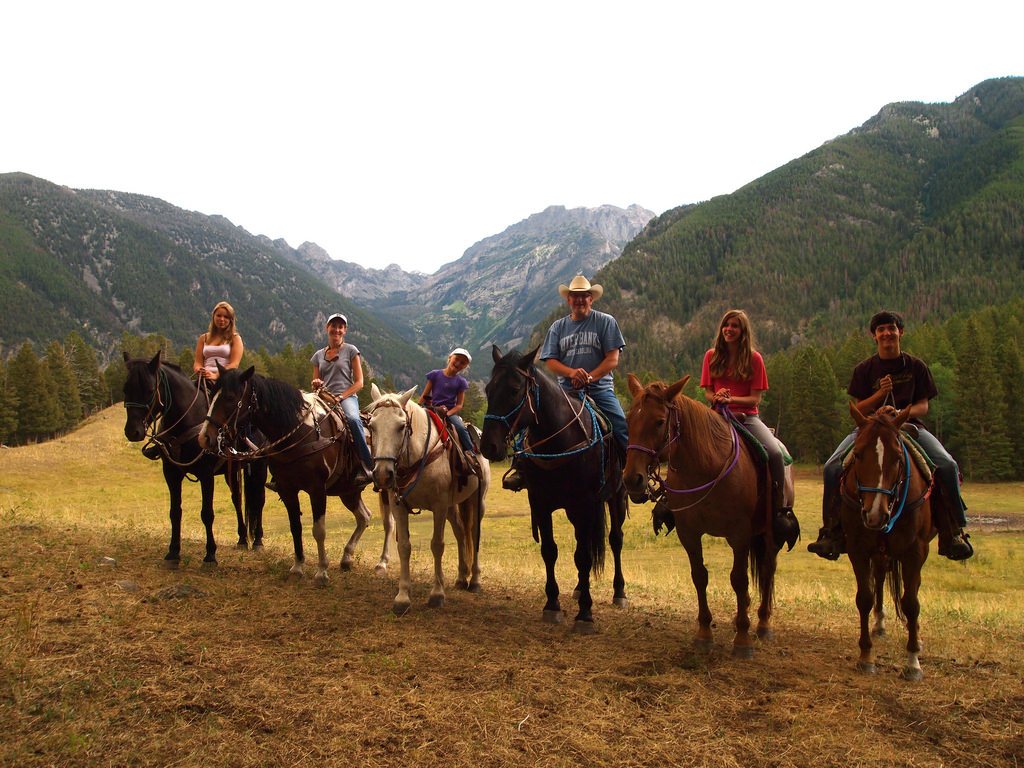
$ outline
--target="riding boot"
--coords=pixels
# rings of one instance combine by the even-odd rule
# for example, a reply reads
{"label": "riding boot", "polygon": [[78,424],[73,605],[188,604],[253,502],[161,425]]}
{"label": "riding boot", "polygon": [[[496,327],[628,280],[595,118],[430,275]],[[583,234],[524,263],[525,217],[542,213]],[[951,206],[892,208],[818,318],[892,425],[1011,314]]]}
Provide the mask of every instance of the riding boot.
{"label": "riding boot", "polygon": [[818,539],[807,546],[809,551],[823,558],[830,560],[838,560],[841,554],[846,552],[845,536],[841,526],[837,500],[833,500],[823,517],[823,525],[819,530]]}
{"label": "riding boot", "polygon": [[518,492],[525,488],[525,480],[515,468],[511,468],[504,476],[502,482],[502,486],[507,490]]}
{"label": "riding boot", "polygon": [[780,548],[784,541],[787,545],[787,551],[791,551],[799,538],[800,534],[799,523],[791,507],[782,506],[775,509],[773,515],[773,536],[776,543]]}
{"label": "riding boot", "polygon": [[961,561],[970,558],[974,553],[973,547],[969,541],[969,535],[965,533],[961,527],[952,521],[944,509],[937,514],[934,523],[938,530],[938,553],[947,558],[954,561]]}
{"label": "riding boot", "polygon": [[667,495],[662,495],[657,501],[652,511],[652,520],[653,530],[656,536],[660,534],[663,526],[665,529],[665,534],[668,535],[675,528],[675,520],[674,515],[669,506],[667,500]]}
{"label": "riding boot", "polygon": [[268,477],[268,479],[265,483],[265,488],[273,492],[277,492],[278,488],[276,482],[272,477]]}
{"label": "riding boot", "polygon": [[142,449],[142,455],[148,459],[155,460],[161,458],[161,448],[159,444],[154,442],[151,442]]}

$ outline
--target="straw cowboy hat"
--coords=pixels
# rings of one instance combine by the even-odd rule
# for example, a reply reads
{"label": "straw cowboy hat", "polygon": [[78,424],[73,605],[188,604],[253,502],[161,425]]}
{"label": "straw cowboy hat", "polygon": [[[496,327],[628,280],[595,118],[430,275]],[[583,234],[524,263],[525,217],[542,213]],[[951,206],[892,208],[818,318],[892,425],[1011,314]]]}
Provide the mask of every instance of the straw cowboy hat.
{"label": "straw cowboy hat", "polygon": [[570,292],[589,292],[595,301],[601,297],[603,293],[603,287],[599,284],[591,284],[583,275],[576,275],[568,286],[560,283],[558,290],[562,297],[566,299]]}

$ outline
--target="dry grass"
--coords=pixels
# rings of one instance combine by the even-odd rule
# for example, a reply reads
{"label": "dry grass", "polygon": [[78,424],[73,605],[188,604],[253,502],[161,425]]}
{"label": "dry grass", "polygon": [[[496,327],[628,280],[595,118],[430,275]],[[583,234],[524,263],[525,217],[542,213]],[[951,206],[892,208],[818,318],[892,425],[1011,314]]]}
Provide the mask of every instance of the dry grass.
{"label": "dry grass", "polygon": [[[706,540],[718,645],[706,656],[690,650],[695,608],[684,551],[675,541],[649,535],[649,509],[634,506],[626,533],[625,569],[632,606],[623,612],[610,607],[610,578],[597,584],[597,635],[585,638],[541,623],[543,570],[522,497],[493,490],[485,523],[483,595],[451,591],[444,609],[426,609],[429,520],[415,521],[414,610],[400,620],[389,613],[397,579],[370,573],[381,539],[378,521],[363,540],[360,562],[351,574],[334,569],[327,589],[289,580],[290,543],[280,503],[267,505],[268,551],[262,555],[232,550],[234,523],[218,490],[219,570],[204,574],[195,486],[187,490],[182,569],[171,573],[158,567],[167,545],[166,496],[159,470],[121,437],[122,413],[114,408],[62,442],[0,451],[0,766],[265,766],[328,765],[733,766],[1017,766],[1024,751],[1024,656],[1019,485],[967,488],[971,514],[987,521],[973,536],[979,555],[961,567],[935,556],[925,568],[923,682],[911,685],[898,677],[905,635],[896,623],[881,643],[877,678],[856,675],[856,621],[849,565],[821,561],[800,548],[781,557],[775,637],[746,662],[730,657],[732,603],[725,543]],[[820,487],[813,471],[800,475],[798,514],[808,534],[814,530]],[[329,506],[329,546],[336,562],[352,522],[336,501]],[[571,531],[560,524],[560,583],[571,590]]]}

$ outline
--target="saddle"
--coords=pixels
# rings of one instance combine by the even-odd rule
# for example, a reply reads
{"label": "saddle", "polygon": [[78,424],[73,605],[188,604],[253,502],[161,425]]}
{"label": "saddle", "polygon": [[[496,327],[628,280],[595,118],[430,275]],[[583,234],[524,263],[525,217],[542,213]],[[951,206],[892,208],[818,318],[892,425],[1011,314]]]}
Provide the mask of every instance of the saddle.
{"label": "saddle", "polygon": [[[923,476],[926,482],[931,482],[935,465],[913,437],[909,431],[903,430],[899,435],[906,446],[909,456]],[[844,474],[852,462],[852,455],[853,443],[843,452],[842,463]]]}
{"label": "saddle", "polygon": [[[452,474],[457,480],[459,491],[468,481],[468,477],[480,474],[476,458],[467,454],[463,448],[457,434],[453,433],[446,418],[442,419],[436,412],[428,408],[427,412],[439,434],[442,442],[446,447]],[[467,425],[472,440],[477,451],[479,451],[478,438],[472,425]]]}

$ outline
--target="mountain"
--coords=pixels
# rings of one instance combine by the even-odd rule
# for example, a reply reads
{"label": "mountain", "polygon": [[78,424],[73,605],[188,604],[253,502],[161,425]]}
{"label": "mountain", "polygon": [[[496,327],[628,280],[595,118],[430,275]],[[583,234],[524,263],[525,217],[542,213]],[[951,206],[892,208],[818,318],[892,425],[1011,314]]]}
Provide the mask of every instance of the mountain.
{"label": "mountain", "polygon": [[567,283],[579,272],[589,276],[614,259],[655,214],[634,204],[626,209],[607,205],[594,208],[550,207],[468,248],[460,259],[447,264],[432,275],[404,272],[394,264],[385,270],[370,270],[347,262],[331,260],[323,250],[306,244],[297,250],[303,265],[340,293],[376,312],[401,334],[439,358],[458,345],[475,353],[493,342],[512,347],[522,344],[539,321],[561,301],[556,291],[558,283]]}
{"label": "mountain", "polygon": [[338,310],[350,317],[350,340],[362,349],[371,371],[383,371],[400,383],[418,381],[433,361],[357,304],[345,298],[298,266],[286,243],[253,236],[226,219],[183,210],[155,198],[123,192],[69,189],[25,174],[0,174],[0,355],[5,356],[29,339],[39,348],[76,330],[108,358],[116,353],[122,333],[164,335],[176,345],[192,346],[208,324],[212,307],[222,299],[235,306],[240,333],[249,348],[267,347],[273,353],[289,343],[296,348],[323,340],[327,315]]}
{"label": "mountain", "polygon": [[761,351],[771,352],[809,341],[827,343],[864,330],[870,315],[884,307],[903,311],[911,325],[948,318],[957,312],[1000,303],[1024,295],[1024,77],[984,81],[949,104],[900,103],[888,105],[861,126],[727,195],[668,211],[652,220],[615,260],[593,277],[606,288],[599,308],[617,316],[629,345],[624,358],[625,371],[652,372],[666,379],[698,371],[701,354],[712,342],[721,313],[734,306],[749,311]]}

